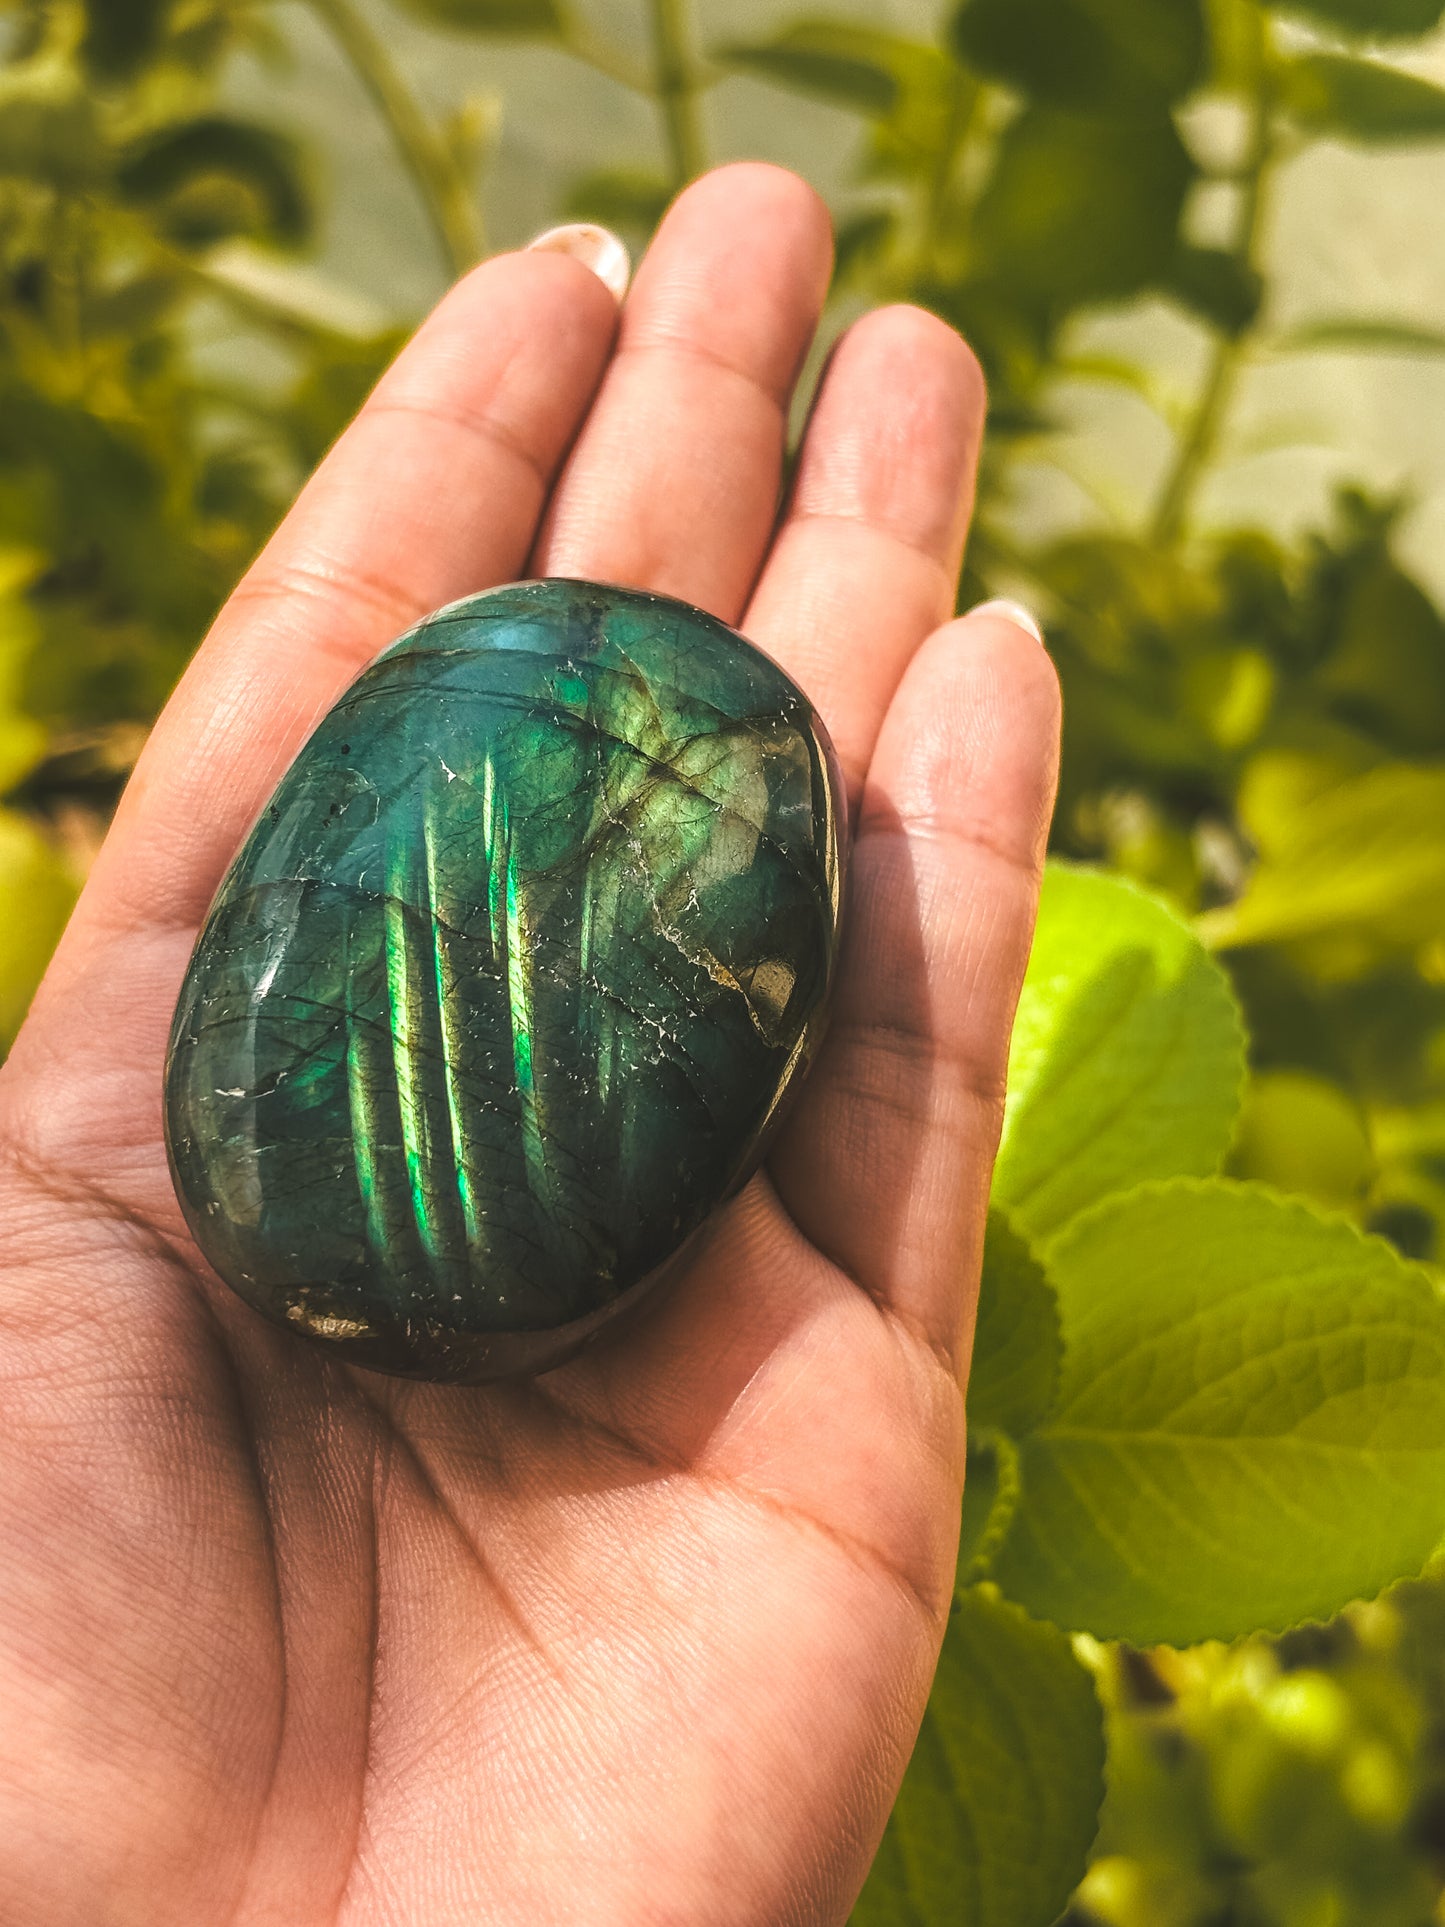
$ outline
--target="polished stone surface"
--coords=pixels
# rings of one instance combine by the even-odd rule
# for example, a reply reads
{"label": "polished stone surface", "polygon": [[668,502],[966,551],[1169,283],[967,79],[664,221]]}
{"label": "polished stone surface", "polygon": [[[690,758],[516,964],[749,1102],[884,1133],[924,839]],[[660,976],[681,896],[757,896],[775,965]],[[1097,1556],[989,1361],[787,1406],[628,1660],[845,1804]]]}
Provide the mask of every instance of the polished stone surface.
{"label": "polished stone surface", "polygon": [[837,942],[840,791],[832,752],[808,701],[771,661],[713,618],[665,597],[557,579],[489,591],[435,613],[374,662],[326,716],[283,779],[223,884],[192,959],[176,1014],[167,1069],[166,1131],[178,1194],[200,1247],[220,1275],[255,1308],[361,1364],[428,1378],[475,1379],[547,1367],[655,1281],[752,1169],[818,1038]]}

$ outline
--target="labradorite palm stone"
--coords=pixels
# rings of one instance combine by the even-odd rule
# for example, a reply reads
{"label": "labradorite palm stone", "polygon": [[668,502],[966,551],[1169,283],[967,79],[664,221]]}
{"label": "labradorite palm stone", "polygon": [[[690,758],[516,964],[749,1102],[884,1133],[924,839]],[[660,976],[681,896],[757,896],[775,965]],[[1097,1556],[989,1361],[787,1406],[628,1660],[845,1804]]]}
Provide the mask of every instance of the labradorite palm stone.
{"label": "labradorite palm stone", "polygon": [[425,619],[367,669],[324,718],[277,789],[223,883],[190,962],[173,1027],[165,1090],[167,1137],[179,1197],[198,1244],[219,1275],[257,1310],[366,1366],[427,1378],[469,1380],[547,1368],[661,1276],[751,1170],[818,1037],[837,939],[839,792],[833,753],[809,702],[773,662],[717,620],[666,597],[553,579],[474,595]]}

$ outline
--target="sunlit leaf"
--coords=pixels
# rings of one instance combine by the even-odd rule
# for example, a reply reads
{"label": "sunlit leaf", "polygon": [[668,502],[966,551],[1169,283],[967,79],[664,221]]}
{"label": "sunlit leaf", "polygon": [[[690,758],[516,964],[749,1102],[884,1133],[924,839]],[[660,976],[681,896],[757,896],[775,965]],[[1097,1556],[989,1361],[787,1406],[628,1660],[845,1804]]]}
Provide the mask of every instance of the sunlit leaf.
{"label": "sunlit leaf", "polygon": [[1050,1408],[1058,1375],[1060,1341],[1057,1305],[1043,1265],[997,1207],[989,1215],[968,1393],[969,1425],[1002,1429],[1017,1437],[1040,1421]]}
{"label": "sunlit leaf", "polygon": [[1326,1616],[1424,1565],[1445,1531],[1445,1307],[1428,1277],[1383,1242],[1257,1187],[1216,1180],[1178,1180],[1122,1194],[1078,1219],[1049,1248],[1064,1333],[1063,1369],[1053,1413],[1021,1446],[1021,1500],[992,1572],[1001,1586],[1033,1613],[1104,1638],[1179,1645]]}
{"label": "sunlit leaf", "polygon": [[1244,1075],[1241,1024],[1225,978],[1184,922],[1161,902],[1116,877],[1051,864],[1046,874],[1038,927],[1014,1030],[1003,1138],[994,1178],[994,1196],[1030,1239],[1047,1239],[1076,1213],[1111,1193],[1148,1178],[1215,1171],[1230,1139]]}
{"label": "sunlit leaf", "polygon": [[1241,828],[1259,857],[1290,844],[1303,814],[1342,783],[1380,765],[1382,758],[1377,745],[1347,731],[1334,732],[1316,720],[1278,731],[1278,739],[1268,741],[1252,754],[1241,770],[1234,804]]}
{"label": "sunlit leaf", "polygon": [[1205,46],[1204,24],[1198,0],[965,0],[950,25],[950,36],[962,57],[985,73],[1012,84],[1034,100],[1061,108],[1103,116],[1116,109],[1153,111],[1188,92],[1201,75]]}
{"label": "sunlit leaf", "polygon": [[1422,78],[1374,61],[1329,54],[1308,54],[1290,61],[1284,71],[1283,101],[1295,120],[1312,132],[1370,144],[1394,144],[1445,138],[1445,90]]}
{"label": "sunlit leaf", "polygon": [[13,1040],[72,907],[77,884],[68,867],[30,821],[16,811],[0,810],[0,1052]]}
{"label": "sunlit leaf", "polygon": [[1268,656],[1257,649],[1225,647],[1201,650],[1183,664],[1178,680],[1179,701],[1209,740],[1226,750],[1238,750],[1256,741],[1272,707],[1277,688],[1276,668]]}
{"label": "sunlit leaf", "polygon": [[1198,920],[1202,936],[1219,947],[1342,935],[1372,937],[1387,944],[1409,946],[1428,940],[1445,926],[1445,768],[1391,764],[1342,782],[1270,829],[1268,846],[1237,901]]}
{"label": "sunlit leaf", "polygon": [[1219,89],[1236,92],[1251,92],[1258,82],[1264,57],[1264,16],[1253,0],[1206,0],[1208,27],[1209,80]]}
{"label": "sunlit leaf", "polygon": [[45,727],[29,716],[14,711],[0,712],[0,794],[7,792],[21,782],[40,762],[45,754],[49,738]]}
{"label": "sunlit leaf", "polygon": [[1253,1179],[1337,1209],[1357,1210],[1375,1171],[1367,1125],[1358,1105],[1337,1084],[1315,1073],[1294,1069],[1277,1069],[1256,1074],[1248,1088],[1228,1166],[1232,1175]]}
{"label": "sunlit leaf", "polygon": [[24,591],[43,569],[44,557],[23,549],[0,547],[0,797],[15,787],[42,758],[49,732],[22,708],[25,670],[41,635],[36,615]]}
{"label": "sunlit leaf", "polygon": [[1102,1718],[1092,1679],[1057,1629],[1033,1621],[988,1586],[965,1591],[952,1614],[925,1720],[896,1805],[849,1927],[1051,1927],[1083,1872],[1103,1793],[1104,1740]]}
{"label": "sunlit leaf", "polygon": [[1061,1345],[1054,1291],[1037,1257],[998,1207],[989,1212],[977,1322],[973,1336],[973,1367],[969,1373],[969,1425],[996,1428],[1017,1436],[1038,1423],[1054,1399]]}

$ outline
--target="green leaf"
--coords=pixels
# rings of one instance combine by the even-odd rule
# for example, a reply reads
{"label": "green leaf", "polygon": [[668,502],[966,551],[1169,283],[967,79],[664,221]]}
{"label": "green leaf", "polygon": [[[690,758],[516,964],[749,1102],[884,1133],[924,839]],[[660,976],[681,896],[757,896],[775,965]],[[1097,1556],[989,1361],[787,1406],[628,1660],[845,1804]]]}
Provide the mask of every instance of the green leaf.
{"label": "green leaf", "polygon": [[1231,1175],[1255,1179],[1281,1190],[1305,1196],[1330,1208],[1357,1212],[1376,1173],[1366,1121],[1357,1103],[1336,1083],[1308,1070],[1277,1069],[1260,1072],[1251,1080],[1229,1163]]}
{"label": "green leaf", "polygon": [[713,57],[721,64],[870,116],[887,116],[895,110],[906,88],[924,80],[944,63],[936,49],[873,28],[842,21],[807,19],[792,24],[767,42],[727,45],[713,50]]}
{"label": "green leaf", "polygon": [[1181,245],[1177,251],[1168,282],[1169,292],[1232,339],[1250,327],[1259,313],[1263,295],[1263,279],[1234,253],[1224,250]]}
{"label": "green leaf", "polygon": [[949,1623],[924,1724],[872,1870],[850,1920],[850,1927],[1051,1927],[1083,1873],[1103,1794],[1104,1741],[1102,1716],[1092,1679],[1058,1629],[1032,1621],[989,1586],[963,1593]]}
{"label": "green leaf", "polygon": [[1117,110],[1155,110],[1188,92],[1201,75],[1206,43],[1199,0],[966,0],[951,22],[950,37],[963,60],[1046,105],[1102,116]]}
{"label": "green leaf", "polygon": [[174,237],[188,244],[205,244],[244,232],[283,242],[299,242],[307,236],[311,223],[310,199],[303,184],[300,151],[294,141],[274,129],[220,115],[207,115],[165,127],[133,144],[120,159],[116,182],[122,194],[133,202],[154,208]]}
{"label": "green leaf", "polygon": [[1288,0],[1288,10],[1305,14],[1330,26],[1354,33],[1378,37],[1423,35],[1438,25],[1445,10],[1442,0]]}
{"label": "green leaf", "polygon": [[1180,212],[1194,169],[1170,117],[1096,119],[1029,107],[1009,124],[1000,141],[996,164],[975,212],[975,235],[986,270],[1021,293],[1053,308],[1126,296],[1167,277],[1175,255]]}
{"label": "green leaf", "polygon": [[1268,345],[1277,352],[1330,351],[1355,351],[1433,356],[1445,354],[1445,332],[1382,317],[1322,317],[1296,325],[1273,339]]}
{"label": "green leaf", "polygon": [[1371,144],[1403,143],[1445,138],[1445,90],[1417,76],[1376,62],[1327,53],[1299,56],[1283,69],[1283,101],[1296,122],[1313,132]]}
{"label": "green leaf", "polygon": [[161,46],[172,0],[87,0],[81,51],[87,66],[102,77],[130,77],[142,67]]}
{"label": "green leaf", "polygon": [[869,207],[839,221],[836,228],[834,263],[835,283],[845,283],[855,277],[864,278],[895,240],[899,224],[896,210],[886,207]]}
{"label": "green leaf", "polygon": [[1057,1303],[1042,1264],[997,1208],[989,1212],[968,1393],[969,1427],[1000,1428],[1017,1438],[1047,1414],[1054,1394],[1059,1368],[1060,1342]]}
{"label": "green leaf", "polygon": [[132,343],[163,331],[174,320],[175,310],[183,304],[191,289],[183,273],[168,268],[144,269],[104,289],[93,291],[87,304],[87,333],[93,341],[108,337],[119,342]]}
{"label": "green leaf", "polygon": [[1235,808],[1238,822],[1260,858],[1290,846],[1301,817],[1316,801],[1347,781],[1378,767],[1383,759],[1377,745],[1346,731],[1329,732],[1328,726],[1314,719],[1300,722],[1293,731],[1281,728],[1279,742],[1270,742],[1255,752],[1241,770],[1236,789]]}
{"label": "green leaf", "polygon": [[1445,621],[1418,584],[1398,566],[1387,547],[1358,553],[1330,585],[1332,629],[1328,656],[1315,674],[1315,686],[1339,721],[1401,753],[1430,758],[1445,744]]}
{"label": "green leaf", "polygon": [[567,194],[564,211],[568,219],[588,220],[649,235],[660,220],[675,191],[675,184],[658,172],[641,168],[593,170],[574,180]]}
{"label": "green leaf", "polygon": [[19,1027],[74,903],[77,885],[66,865],[32,823],[18,812],[0,810],[0,1050],[7,1048]]}
{"label": "green leaf", "polygon": [[46,560],[41,553],[0,544],[0,796],[14,788],[45,755],[49,735],[41,724],[25,712],[21,705],[26,669],[40,640],[40,624],[24,592],[43,571]]}
{"label": "green leaf", "polygon": [[1209,85],[1221,91],[1252,94],[1258,85],[1264,63],[1265,18],[1252,0],[1206,0],[1209,54]]}
{"label": "green leaf", "polygon": [[1183,920],[1157,899],[1118,877],[1051,864],[1045,876],[1037,932],[1016,1020],[1010,1061],[1008,1102],[993,1194],[1026,1236],[1044,1240],[1084,1207],[1144,1179],[1213,1172],[1227,1147],[1239,1103],[1245,1065],[1241,1024],[1227,981]]}
{"label": "green leaf", "polygon": [[996,1433],[989,1433],[970,1423],[967,1445],[967,1465],[961,1512],[957,1573],[960,1589],[987,1576],[992,1559],[1002,1541],[1017,1500],[1017,1451],[1007,1439]]}
{"label": "green leaf", "polygon": [[1445,922],[1445,769],[1396,763],[1375,769],[1312,798],[1296,815],[1271,825],[1268,846],[1237,902],[1199,918],[1197,928],[1205,940],[1221,948],[1325,935],[1360,934],[1389,945],[1407,947],[1431,939]]}
{"label": "green leaf", "polygon": [[998,1583],[1030,1611],[1103,1638],[1182,1645],[1326,1616],[1424,1565],[1445,1530],[1445,1308],[1427,1276],[1381,1241],[1261,1188],[1222,1180],[1177,1180],[1119,1196],[1078,1220],[1049,1248],[1065,1338],[1059,1392],[1049,1421],[1021,1445],[1022,1498],[993,1570]]}
{"label": "green leaf", "polygon": [[83,76],[69,67],[40,63],[0,71],[0,175],[36,180],[55,187],[74,189],[91,185],[104,173],[104,152],[96,101],[83,84]]}
{"label": "green leaf", "polygon": [[504,36],[547,37],[561,33],[565,23],[565,10],[558,0],[400,0],[407,11],[432,24],[463,31]]}

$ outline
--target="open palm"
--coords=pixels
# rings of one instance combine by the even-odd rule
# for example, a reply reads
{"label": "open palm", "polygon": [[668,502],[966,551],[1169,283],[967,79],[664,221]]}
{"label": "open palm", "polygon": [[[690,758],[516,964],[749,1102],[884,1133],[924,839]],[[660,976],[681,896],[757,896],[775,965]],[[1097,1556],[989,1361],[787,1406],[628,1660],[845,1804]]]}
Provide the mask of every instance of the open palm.
{"label": "open palm", "polygon": [[[975,363],[952,332],[914,309],[881,310],[855,325],[830,360],[783,513],[776,508],[788,404],[828,280],[828,221],[811,191],[778,170],[743,165],[706,177],[673,207],[623,309],[579,262],[546,251],[499,256],[456,288],[393,367],[227,607],[156,729],[0,1088],[0,1909],[8,1927],[309,1927],[335,1923],[742,1927],[842,1921],[877,1840],[918,1724],[949,1607],[964,1452],[962,1381],[1012,1011],[1029,939],[1058,727],[1052,673],[1033,639],[998,612],[950,620],[983,404]],[[226,862],[311,724],[378,649],[425,610],[495,582],[551,572],[664,590],[737,624],[797,677],[833,731],[855,810],[847,932],[831,1036],[774,1152],[675,1291],[540,1381],[464,1389],[400,1383],[346,1367],[258,1320],[218,1285],[186,1236],[161,1150],[161,1064],[170,1015],[195,934]]]}

